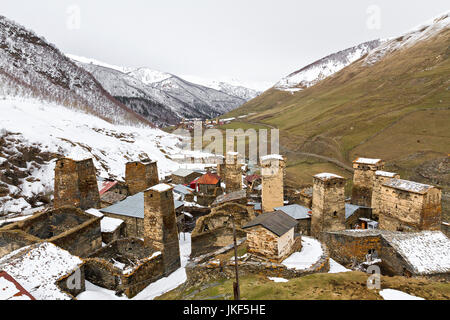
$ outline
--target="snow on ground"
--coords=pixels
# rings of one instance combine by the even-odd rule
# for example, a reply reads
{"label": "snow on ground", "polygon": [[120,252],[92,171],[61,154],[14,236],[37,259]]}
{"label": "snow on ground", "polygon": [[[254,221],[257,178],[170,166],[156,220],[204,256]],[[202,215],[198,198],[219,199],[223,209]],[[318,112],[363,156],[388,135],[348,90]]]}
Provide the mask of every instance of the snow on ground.
{"label": "snow on ground", "polygon": [[[19,143],[21,147],[38,147],[40,151],[67,157],[77,160],[93,158],[99,177],[122,179],[125,175],[125,163],[129,161],[137,161],[149,157],[158,163],[160,177],[166,176],[180,168],[181,164],[171,160],[171,156],[184,155],[189,156],[202,157],[207,155],[200,152],[182,150],[182,142],[180,137],[166,133],[158,129],[146,127],[137,127],[114,125],[92,115],[73,110],[54,104],[50,104],[28,99],[12,98],[0,98],[0,106],[1,114],[0,123],[1,135],[8,132],[12,133],[17,145],[7,152],[20,154],[16,148]],[[53,160],[43,165],[37,165],[33,162],[28,162],[28,169],[33,179],[22,179],[19,188],[10,185],[10,194],[18,193],[24,198],[14,199],[8,196],[0,199],[0,211],[18,213],[30,208],[29,204],[24,200],[38,194],[44,194],[53,191],[54,166],[56,162]],[[205,164],[196,166],[201,168]]]}
{"label": "snow on ground", "polygon": [[277,283],[285,283],[289,281],[289,280],[283,278],[273,277],[267,277],[270,278],[268,279]]}
{"label": "snow on ground", "polygon": [[401,291],[392,289],[384,289],[379,292],[379,293],[383,298],[385,300],[425,300],[424,298],[416,297],[417,296],[410,295]]}
{"label": "snow on ground", "polygon": [[303,270],[307,269],[314,265],[320,259],[323,254],[322,246],[319,241],[310,237],[302,236],[302,244],[303,246],[301,252],[296,252],[282,262],[283,265],[290,269]]}
{"label": "snow on ground", "polygon": [[[162,295],[167,292],[172,290],[184,283],[187,279],[185,268],[189,259],[191,252],[191,233],[180,233],[180,248],[181,268],[174,272],[166,278],[163,278],[151,284],[137,295],[133,300],[152,300],[157,297]],[[114,291],[102,288],[86,281],[86,291],[77,296],[77,300],[128,300],[125,296],[117,297]]]}
{"label": "snow on ground", "polygon": [[334,260],[330,258],[329,261],[330,265],[330,269],[329,273],[336,273],[351,272],[352,270],[346,268],[340,264],[338,263]]}

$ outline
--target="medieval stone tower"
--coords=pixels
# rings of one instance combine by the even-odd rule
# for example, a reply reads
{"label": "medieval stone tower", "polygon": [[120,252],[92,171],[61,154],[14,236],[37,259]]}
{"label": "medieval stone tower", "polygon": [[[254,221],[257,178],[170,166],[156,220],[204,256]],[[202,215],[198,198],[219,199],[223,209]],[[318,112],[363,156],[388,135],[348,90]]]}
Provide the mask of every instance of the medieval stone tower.
{"label": "medieval stone tower", "polygon": [[63,158],[56,161],[54,187],[54,207],[59,208],[63,206],[71,206],[78,207],[84,210],[91,208],[99,208],[100,203],[100,199],[96,175],[96,170],[92,159],[88,159],[80,161],[76,161],[67,158]]}
{"label": "medieval stone tower", "polygon": [[179,268],[181,266],[180,257],[180,252],[177,227],[176,216],[174,206],[173,191],[173,187],[165,184],[158,184],[145,191],[144,196],[144,238],[145,244],[153,247],[162,252],[165,270],[165,274],[168,275]]}
{"label": "medieval stone tower", "polygon": [[134,195],[147,189],[158,184],[159,184],[159,180],[157,162],[147,161],[145,162],[130,162],[126,164],[126,175],[125,179],[129,191],[129,195]]}
{"label": "medieval stone tower", "polygon": [[312,210],[311,231],[312,235],[317,238],[321,237],[322,232],[345,230],[345,189],[346,179],[337,175],[329,173],[324,173],[314,176]]}
{"label": "medieval stone tower", "polygon": [[226,192],[229,193],[242,190],[242,165],[238,157],[238,153],[232,152],[227,153],[224,173],[225,177],[224,181],[226,185]]}
{"label": "medieval stone tower", "polygon": [[352,195],[352,204],[368,207],[372,207],[372,196],[374,179],[376,171],[380,171],[384,169],[384,161],[380,159],[357,158],[353,163],[354,173]]}
{"label": "medieval stone tower", "polygon": [[381,210],[382,202],[381,196],[383,184],[387,182],[392,179],[400,179],[400,175],[396,173],[381,171],[376,171],[374,177],[373,185],[372,200],[372,215],[377,219],[379,218],[380,210]]}
{"label": "medieval stone tower", "polygon": [[280,155],[269,155],[261,158],[262,189],[262,212],[270,212],[274,211],[274,208],[284,206],[284,181],[285,163],[285,159]]}

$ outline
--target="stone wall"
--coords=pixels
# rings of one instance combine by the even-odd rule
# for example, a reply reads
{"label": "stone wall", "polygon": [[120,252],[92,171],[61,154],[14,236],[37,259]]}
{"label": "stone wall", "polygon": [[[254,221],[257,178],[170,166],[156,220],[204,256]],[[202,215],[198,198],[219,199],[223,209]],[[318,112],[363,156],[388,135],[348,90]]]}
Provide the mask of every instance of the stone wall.
{"label": "stone wall", "polygon": [[70,252],[71,254],[82,257],[86,256],[101,247],[102,243],[102,239],[100,222],[101,218],[89,215],[80,210],[73,207],[64,207],[53,210],[39,213],[23,221],[17,222],[6,226],[0,230],[20,230],[38,239],[42,242],[50,242]]}
{"label": "stone wall", "polygon": [[[83,264],[82,266],[71,273],[60,279],[56,283],[59,288],[70,296],[75,300],[77,296],[86,290],[85,283],[85,265]],[[74,288],[69,288],[68,283],[68,279],[72,277],[75,273],[78,273],[80,277],[80,281],[81,285],[80,287],[75,286]]]}
{"label": "stone wall", "polygon": [[[373,187],[372,198],[372,214],[375,219],[379,219],[380,212],[382,204],[381,194],[382,192],[382,185],[387,182],[393,178],[376,175],[374,175]],[[398,174],[393,177],[396,179],[400,179],[400,174],[399,176]]]}
{"label": "stone wall", "polygon": [[129,195],[134,195],[140,192],[142,192],[151,187],[159,184],[159,177],[158,173],[157,162],[131,162],[126,164],[126,175],[125,180],[128,187]]}
{"label": "stone wall", "polygon": [[23,247],[28,246],[34,243],[40,242],[40,239],[32,236],[22,231],[18,230],[11,231],[0,231],[0,258],[6,255]]}
{"label": "stone wall", "polygon": [[366,256],[369,252],[369,250],[375,250],[380,254],[382,250],[381,238],[379,232],[365,232],[364,235],[355,231],[348,231],[344,232],[327,232],[323,234],[323,239],[329,249],[330,255],[334,260],[341,264],[346,265],[352,264],[355,260],[359,263],[366,261]]}
{"label": "stone wall", "polygon": [[57,208],[65,206],[69,206],[80,207],[81,209],[98,208],[100,207],[100,199],[96,175],[96,170],[92,159],[89,159],[81,161],[76,161],[65,158],[57,160],[55,167],[54,192],[54,207]]}
{"label": "stone wall", "polygon": [[367,164],[353,163],[354,173],[353,181],[352,198],[352,204],[369,207],[371,207],[372,203],[372,196],[374,179],[376,171],[384,169],[384,162],[379,162],[381,163],[370,165],[372,164]]}
{"label": "stone wall", "polygon": [[106,212],[102,212],[105,216],[113,218],[120,219],[124,221],[123,234],[124,237],[129,237],[144,238],[144,219],[135,217],[131,217],[123,215],[119,215]]}
{"label": "stone wall", "polygon": [[[224,226],[215,229],[211,231],[203,232],[199,234],[192,234],[191,241],[191,257],[197,257],[220,249],[232,244],[234,239],[233,234],[233,228],[229,226]],[[246,232],[241,229],[236,229],[237,238],[242,238],[246,236]]]}
{"label": "stone wall", "polygon": [[226,192],[229,193],[242,190],[242,165],[239,161],[237,156],[233,156],[227,155],[227,159],[225,165],[225,176],[224,181],[226,185]]}
{"label": "stone wall", "polygon": [[171,176],[173,185],[174,184],[179,184],[186,185],[190,183],[197,178],[201,176],[201,174],[196,172],[194,172],[185,177],[181,176],[173,175]]}
{"label": "stone wall", "polygon": [[341,178],[335,178],[330,180],[324,181],[318,178],[314,177],[313,198],[311,226],[311,235],[317,238],[320,238],[322,232],[345,230],[345,179]]}
{"label": "stone wall", "polygon": [[285,164],[285,160],[270,160],[261,162],[262,184],[262,212],[272,212],[275,208],[284,206],[284,184]]}
{"label": "stone wall", "polygon": [[383,186],[381,190],[380,201],[380,229],[394,231],[406,231],[411,232],[425,230],[441,230],[441,191],[434,187],[424,194],[420,194]]}
{"label": "stone wall", "polygon": [[180,253],[177,227],[172,188],[162,192],[151,189],[147,190],[144,195],[144,237],[146,244],[154,247],[163,252],[165,271],[167,275],[178,269],[181,265],[180,258]]}

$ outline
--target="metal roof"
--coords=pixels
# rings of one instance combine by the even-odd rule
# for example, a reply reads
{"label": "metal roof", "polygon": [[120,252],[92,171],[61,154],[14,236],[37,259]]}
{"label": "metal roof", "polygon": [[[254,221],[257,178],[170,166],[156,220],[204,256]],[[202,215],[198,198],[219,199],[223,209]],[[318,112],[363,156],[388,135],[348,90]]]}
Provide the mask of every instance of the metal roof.
{"label": "metal roof", "polygon": [[247,197],[246,192],[245,190],[241,190],[239,191],[233,192],[226,194],[221,195],[216,198],[212,205],[216,205],[227,202],[238,200],[242,199]]}
{"label": "metal roof", "polygon": [[296,204],[292,204],[294,205],[291,205],[275,208],[276,211],[282,211],[287,214],[293,218],[297,220],[304,219],[310,219],[311,217],[310,212],[311,214],[311,209],[309,209],[303,206]]}
{"label": "metal roof", "polygon": [[186,195],[189,194],[193,193],[195,190],[186,186],[182,185],[175,185],[173,191],[177,193]]}
{"label": "metal roof", "polygon": [[421,194],[424,194],[434,187],[433,186],[416,182],[406,180],[398,179],[392,179],[383,184],[383,186],[384,186],[405,191]]}
{"label": "metal roof", "polygon": [[345,206],[345,218],[347,219],[351,217],[354,213],[360,209],[364,208],[368,208],[367,207],[350,204],[346,203]]}
{"label": "metal roof", "polygon": [[276,212],[265,213],[260,215],[250,222],[241,228],[245,229],[250,228],[260,225],[280,237],[296,226],[299,223],[295,219],[291,217],[282,211],[274,211]]}
{"label": "metal roof", "polygon": [[178,170],[172,173],[172,175],[178,176],[181,177],[186,177],[196,172],[192,171],[194,170],[184,169],[178,169]]}

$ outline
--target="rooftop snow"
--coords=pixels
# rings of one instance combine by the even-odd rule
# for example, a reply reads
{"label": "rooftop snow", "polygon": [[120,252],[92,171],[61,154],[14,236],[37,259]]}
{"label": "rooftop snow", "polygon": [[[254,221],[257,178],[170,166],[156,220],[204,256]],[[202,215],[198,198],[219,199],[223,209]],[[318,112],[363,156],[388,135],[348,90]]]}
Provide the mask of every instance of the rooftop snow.
{"label": "rooftop snow", "polygon": [[70,254],[69,252],[49,243],[44,242],[19,249],[7,255],[0,259],[0,269],[8,273],[15,279],[34,297],[38,300],[72,300],[71,296],[64,292],[57,286],[57,282],[63,277],[71,274],[84,263],[80,258]]}
{"label": "rooftop snow", "polygon": [[321,173],[314,176],[314,177],[324,181],[335,179],[344,179],[344,178],[338,175],[330,173]]}
{"label": "rooftop snow", "polygon": [[434,188],[433,186],[416,182],[406,180],[398,179],[392,179],[383,184],[383,186],[384,186],[402,190],[416,193],[423,194],[429,191],[429,189]]}
{"label": "rooftop snow", "polygon": [[450,273],[450,239],[441,232],[439,231],[424,231],[417,233],[391,233],[383,232],[382,237],[389,242],[392,247],[408,262],[417,274]]}
{"label": "rooftop snow", "polygon": [[268,155],[261,157],[261,161],[264,162],[262,161],[274,160],[278,160],[282,161],[284,160],[283,156],[282,156],[278,154],[271,154],[273,155]]}
{"label": "rooftop snow", "polygon": [[378,163],[382,161],[381,159],[362,158],[359,158],[355,160],[354,163],[367,164],[373,165]]}
{"label": "rooftop snow", "polygon": [[194,171],[187,169],[178,169],[178,170],[172,173],[172,175],[182,177],[186,177],[194,173]]}
{"label": "rooftop snow", "polygon": [[302,236],[302,249],[300,252],[296,252],[282,262],[283,265],[290,269],[303,270],[309,269],[311,267],[319,261],[323,254],[323,250],[320,242],[312,237]]}
{"label": "rooftop snow", "polygon": [[104,233],[111,233],[117,230],[124,222],[123,220],[109,217],[103,217],[101,221],[101,232]]}
{"label": "rooftop snow", "polygon": [[160,192],[165,192],[172,189],[173,187],[167,184],[157,184],[159,185],[154,186],[149,189],[150,190],[156,191],[162,193]]}
{"label": "rooftop snow", "polygon": [[377,176],[387,177],[394,178],[397,174],[397,173],[382,171],[376,171],[375,174]]}

